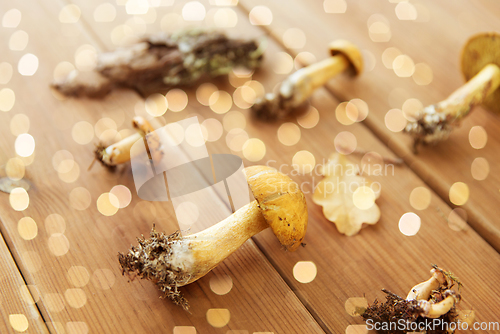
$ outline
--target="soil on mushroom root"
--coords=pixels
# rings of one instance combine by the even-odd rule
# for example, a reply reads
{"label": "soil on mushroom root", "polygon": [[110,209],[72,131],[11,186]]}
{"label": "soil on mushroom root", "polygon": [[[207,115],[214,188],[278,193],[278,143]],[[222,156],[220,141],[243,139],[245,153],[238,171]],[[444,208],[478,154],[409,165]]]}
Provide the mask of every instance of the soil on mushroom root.
{"label": "soil on mushroom root", "polygon": [[175,242],[182,239],[182,237],[179,231],[169,235],[156,231],[154,225],[149,239],[141,238],[137,238],[138,246],[133,246],[126,254],[120,253],[118,255],[119,262],[122,268],[122,274],[128,276],[132,281],[136,276],[154,282],[165,295],[169,299],[175,304],[179,305],[188,311],[189,307],[188,301],[184,298],[178,288],[179,284],[186,281],[190,278],[178,268],[175,268],[165,261],[172,255],[171,245]]}
{"label": "soil on mushroom root", "polygon": [[[379,329],[376,333],[393,334],[402,334],[419,332],[419,329],[426,329],[425,334],[449,334],[445,324],[448,324],[448,328],[456,328],[457,314],[454,308],[437,319],[426,318],[421,316],[422,310],[418,305],[418,300],[406,300],[387,290],[382,290],[386,295],[386,301],[382,303],[377,300],[371,305],[366,310],[362,315],[367,324]],[[439,320],[439,326],[432,326]]]}

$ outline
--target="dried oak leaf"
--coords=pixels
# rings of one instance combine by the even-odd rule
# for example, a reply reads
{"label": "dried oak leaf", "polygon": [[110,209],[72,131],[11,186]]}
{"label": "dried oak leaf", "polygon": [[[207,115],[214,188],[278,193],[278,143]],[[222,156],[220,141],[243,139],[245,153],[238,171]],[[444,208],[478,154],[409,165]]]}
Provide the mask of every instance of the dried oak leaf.
{"label": "dried oak leaf", "polygon": [[349,162],[347,157],[338,153],[334,153],[330,157],[327,164],[322,167],[321,173],[325,178],[317,185],[313,197],[313,202],[323,207],[323,213],[327,219],[335,223],[337,228],[340,233],[350,236],[357,234],[362,227],[363,223],[368,224],[373,224],[377,223],[381,215],[380,210],[375,201],[380,195],[380,189],[376,189],[374,183],[368,179],[360,175],[357,166]]}

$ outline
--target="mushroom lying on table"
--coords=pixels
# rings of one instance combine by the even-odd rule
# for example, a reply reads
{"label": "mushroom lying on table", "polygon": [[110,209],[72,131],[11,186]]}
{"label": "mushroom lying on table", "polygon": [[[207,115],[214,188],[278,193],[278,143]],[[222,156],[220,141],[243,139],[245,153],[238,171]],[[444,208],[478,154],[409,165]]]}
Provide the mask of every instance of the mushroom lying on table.
{"label": "mushroom lying on table", "polygon": [[119,253],[119,260],[123,273],[132,277],[136,276],[153,281],[175,304],[180,305],[187,310],[189,306],[186,300],[177,288],[191,283],[204,276],[235,251],[247,240],[254,235],[270,227],[283,247],[289,251],[295,251],[302,242],[306,232],[308,217],[306,202],[305,198],[298,185],[287,176],[270,167],[262,166],[254,166],[243,169],[255,200],[238,210],[229,217],[205,230],[188,236],[183,236],[178,232],[168,235],[156,232],[154,226],[149,239],[138,239],[139,246],[134,246],[125,254]]}
{"label": "mushroom lying on table", "polygon": [[[133,144],[139,140],[143,139],[147,135],[152,133],[154,129],[148,121],[142,117],[138,116],[133,118],[132,123],[133,126],[138,132],[129,136],[107,147],[99,144],[95,151],[95,159],[101,162],[105,167],[114,167],[120,164],[130,161],[131,157],[130,151]],[[149,140],[148,151],[152,158],[159,161],[162,153],[158,148],[159,145],[159,140]],[[153,143],[158,143],[157,147],[151,147]]]}
{"label": "mushroom lying on table", "polygon": [[453,93],[445,100],[429,106],[420,111],[406,126],[405,132],[413,136],[415,150],[420,143],[433,144],[448,138],[451,132],[465,116],[467,116],[474,106],[481,104],[497,114],[500,114],[500,62],[500,34],[494,33],[482,33],[471,38],[466,44],[462,52],[461,69],[467,82]]}
{"label": "mushroom lying on table", "polygon": [[329,49],[331,57],[303,68],[295,72],[282,82],[277,95],[273,93],[268,93],[262,98],[256,101],[252,109],[254,116],[259,119],[269,121],[273,121],[289,117],[290,115],[299,114],[307,108],[307,99],[312,95],[313,91],[327,83],[330,79],[342,72],[347,70],[354,75],[358,75],[362,72],[363,66],[362,56],[357,46],[345,40],[337,40],[329,44]]}

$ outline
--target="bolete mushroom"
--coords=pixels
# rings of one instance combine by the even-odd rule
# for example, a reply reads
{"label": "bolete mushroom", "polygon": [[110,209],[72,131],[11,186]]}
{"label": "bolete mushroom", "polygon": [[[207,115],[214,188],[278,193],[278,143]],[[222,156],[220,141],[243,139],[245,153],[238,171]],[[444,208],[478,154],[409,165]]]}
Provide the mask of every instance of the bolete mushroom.
{"label": "bolete mushroom", "polygon": [[298,70],[292,74],[282,82],[277,95],[273,93],[268,93],[264,97],[257,100],[252,109],[255,117],[262,120],[273,121],[286,118],[292,115],[302,113],[307,107],[307,99],[312,95],[313,91],[327,83],[331,78],[347,70],[353,75],[357,75],[361,73],[363,69],[363,61],[361,53],[357,46],[346,40],[337,40],[329,44],[329,49],[331,57]]}
{"label": "bolete mushroom", "polygon": [[500,33],[482,33],[471,38],[465,45],[462,53],[461,70],[467,82],[453,93],[445,100],[426,107],[414,116],[414,120],[409,121],[404,131],[413,136],[415,150],[420,143],[431,144],[447,139],[452,131],[464,117],[468,115],[474,106],[481,104],[497,114],[500,114],[500,69]]}
{"label": "bolete mushroom", "polygon": [[308,217],[306,202],[305,198],[298,185],[287,176],[270,167],[264,166],[254,166],[243,169],[255,200],[241,208],[227,218],[205,230],[191,235],[183,236],[178,231],[168,236],[153,229],[149,239],[142,238],[138,239],[139,246],[134,246],[125,254],[119,253],[119,260],[123,273],[132,277],[136,276],[153,281],[175,304],[180,305],[187,310],[189,306],[186,299],[180,294],[179,287],[192,283],[205,275],[235,251],[247,240],[254,235],[270,227],[281,244],[287,251],[295,251],[302,242],[306,232]]}
{"label": "bolete mushroom", "polygon": [[[134,143],[142,139],[147,135],[154,135],[153,133],[154,129],[148,121],[142,117],[137,116],[133,118],[132,123],[133,127],[138,131],[134,134],[124,138],[118,142],[106,147],[99,145],[94,152],[96,160],[100,161],[105,167],[114,167],[130,160],[131,158],[130,150]],[[149,140],[148,151],[150,155],[157,155],[161,154],[159,147],[159,140]],[[155,144],[155,146],[151,148],[151,144]],[[156,159],[161,159],[161,157],[156,157]]]}

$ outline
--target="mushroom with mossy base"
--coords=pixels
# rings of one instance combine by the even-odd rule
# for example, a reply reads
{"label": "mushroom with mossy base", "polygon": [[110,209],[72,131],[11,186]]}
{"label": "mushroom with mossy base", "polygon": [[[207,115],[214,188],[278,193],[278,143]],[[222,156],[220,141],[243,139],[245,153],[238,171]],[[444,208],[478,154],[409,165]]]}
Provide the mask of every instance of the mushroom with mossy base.
{"label": "mushroom with mossy base", "polygon": [[462,54],[461,68],[467,82],[453,93],[445,100],[425,108],[418,113],[406,126],[405,132],[413,136],[415,150],[419,143],[432,144],[447,139],[452,131],[464,117],[468,115],[474,106],[481,104],[496,114],[500,114],[500,33],[483,33],[471,38],[464,47]]}
{"label": "mushroom with mossy base", "polygon": [[321,87],[333,77],[349,69],[351,74],[356,75],[361,74],[363,67],[363,62],[361,54],[358,48],[353,44],[345,40],[336,40],[329,45],[331,57],[303,68],[295,72],[282,82],[278,94],[270,93],[266,94],[263,98],[257,100],[252,109],[254,116],[259,119],[269,121],[273,121],[286,118],[300,113],[306,110],[308,105],[307,100],[317,88]]}
{"label": "mushroom with mossy base", "polygon": [[139,246],[134,246],[125,254],[119,253],[119,261],[124,273],[131,277],[138,276],[152,281],[176,304],[180,305],[187,310],[189,306],[187,301],[181,294],[178,288],[191,283],[204,276],[235,251],[247,240],[254,235],[270,227],[283,247],[289,251],[295,251],[302,242],[306,232],[308,217],[305,198],[298,185],[287,176],[270,167],[262,166],[253,166],[244,169],[250,188],[256,200],[242,207],[229,217],[205,230],[188,236],[181,236],[180,232],[176,232],[168,236],[153,229],[149,239],[142,238],[138,240]]}
{"label": "mushroom with mossy base", "polygon": [[384,289],[382,291],[386,293],[386,301],[380,304],[377,300],[365,310],[362,316],[367,322],[367,324],[377,324],[379,333],[412,333],[417,331],[422,328],[427,329],[426,333],[440,334],[441,333],[453,333],[458,321],[467,322],[471,325],[474,320],[473,317],[464,320],[460,319],[456,311],[455,306],[461,299],[459,293],[452,289],[456,284],[460,290],[462,283],[451,273],[444,270],[434,265],[431,271],[432,277],[428,280],[418,284],[411,289],[406,299]]}

